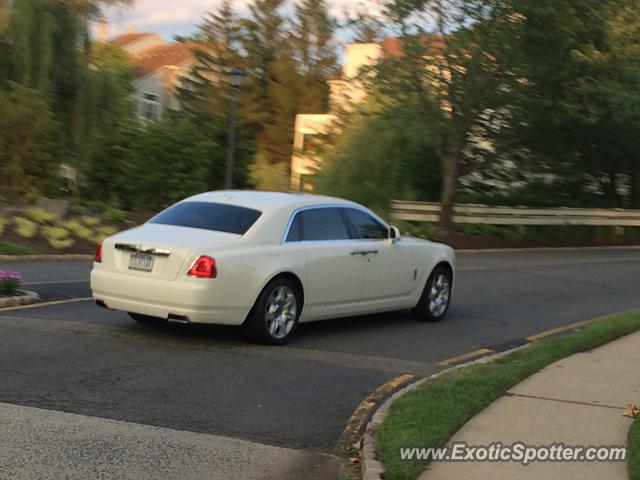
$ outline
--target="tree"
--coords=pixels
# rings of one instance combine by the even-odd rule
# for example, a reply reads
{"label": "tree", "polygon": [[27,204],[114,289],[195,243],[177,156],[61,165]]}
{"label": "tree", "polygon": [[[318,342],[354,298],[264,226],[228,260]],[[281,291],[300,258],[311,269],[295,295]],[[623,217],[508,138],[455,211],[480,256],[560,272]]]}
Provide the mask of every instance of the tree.
{"label": "tree", "polygon": [[403,54],[380,63],[374,83],[383,97],[393,104],[413,97],[420,105],[431,131],[435,151],[442,165],[442,182],[440,227],[443,233],[451,229],[453,208],[465,160],[475,148],[483,142],[485,134],[501,123],[496,119],[511,85],[517,79],[512,69],[523,19],[516,7],[516,3],[508,0],[396,0],[388,2],[386,13],[389,18],[393,19],[402,35]]}
{"label": "tree", "polygon": [[87,77],[87,121],[90,126],[88,152],[89,164],[84,175],[83,197],[105,200],[123,207],[130,207],[131,164],[135,149],[143,132],[137,120],[134,116],[135,106],[131,96],[133,90],[131,65],[128,54],[121,47],[105,42],[96,42],[91,47],[91,63]]}
{"label": "tree", "polygon": [[562,204],[619,207],[631,205],[640,208],[639,160],[640,96],[640,51],[636,43],[640,33],[639,2],[635,0],[582,0],[578,2],[541,0],[522,3],[522,11],[526,19],[523,25],[523,46],[520,64],[521,75],[528,81],[517,84],[513,92],[514,108],[509,140],[528,152],[530,172],[546,175],[545,194]]}
{"label": "tree", "polygon": [[0,116],[0,190],[9,195],[19,195],[24,194],[34,189],[44,190],[52,179],[51,157],[49,153],[53,123],[52,117],[45,100],[38,91],[10,82],[6,91],[0,91],[0,105],[2,109]]}
{"label": "tree", "polygon": [[[221,147],[218,153],[207,158],[209,172],[207,183],[211,189],[220,187],[220,166],[224,161],[224,148],[227,143],[231,102],[237,97],[229,81],[229,73],[233,68],[244,67],[247,62],[241,53],[242,45],[241,24],[229,1],[224,1],[218,10],[207,14],[194,37],[181,40],[191,46],[195,57],[195,62],[190,75],[183,80],[183,86],[179,90],[180,101],[183,108],[190,116],[190,120],[201,135],[211,139]],[[247,165],[251,162],[255,149],[254,144],[255,126],[250,124],[242,108],[237,120],[238,126],[235,157],[234,187],[241,187],[247,185]],[[241,107],[248,105],[244,86],[239,93],[239,102]]]}
{"label": "tree", "polygon": [[425,124],[425,118],[415,102],[408,102],[386,109],[378,110],[376,105],[370,102],[353,115],[345,129],[337,138],[337,142],[324,153],[325,160],[322,170],[314,177],[317,190],[323,193],[347,198],[381,211],[388,211],[390,198],[412,199],[427,201],[437,201],[441,187],[441,167],[433,147],[433,140],[429,134],[429,126]]}
{"label": "tree", "polygon": [[258,150],[252,172],[252,177],[259,188],[274,189],[288,189],[289,167],[293,150],[293,135],[296,113],[327,111],[329,96],[327,82],[335,72],[336,56],[333,41],[335,22],[329,15],[326,1],[304,0],[295,7],[294,18],[288,23],[283,20],[278,11],[283,2],[279,0],[256,0],[250,5],[251,15],[244,23],[247,34],[244,46],[249,72],[248,98],[244,101],[248,108],[248,118],[256,125]]}
{"label": "tree", "polygon": [[[220,147],[212,140],[200,134],[189,116],[168,116],[161,121],[150,125],[135,149],[132,167],[128,174],[131,184],[135,207],[145,209],[163,208],[188,196],[208,190],[210,174],[207,163],[201,160],[212,157]],[[220,189],[224,176],[223,163],[219,163],[220,169],[217,173],[219,184],[214,186]]]}

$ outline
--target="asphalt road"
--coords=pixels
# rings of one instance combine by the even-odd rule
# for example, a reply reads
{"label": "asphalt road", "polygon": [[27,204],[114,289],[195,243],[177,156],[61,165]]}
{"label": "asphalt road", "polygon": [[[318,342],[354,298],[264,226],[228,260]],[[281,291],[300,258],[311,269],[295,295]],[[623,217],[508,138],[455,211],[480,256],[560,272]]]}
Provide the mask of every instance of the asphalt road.
{"label": "asphalt road", "polygon": [[[640,250],[624,250],[470,254],[459,256],[454,302],[446,321],[434,324],[417,323],[405,312],[351,318],[301,325],[294,340],[286,347],[264,347],[244,343],[237,328],[172,325],[158,328],[138,325],[122,313],[100,309],[88,300],[0,312],[0,402],[4,403],[217,436],[306,451],[339,454],[337,445],[349,418],[362,400],[381,385],[403,374],[425,376],[444,368],[442,361],[482,348],[503,348],[524,337],[559,326],[610,313],[640,307]],[[87,280],[90,264],[85,262],[3,263],[0,267],[21,270],[28,289],[38,291],[46,302],[66,301],[90,296]],[[335,469],[335,462],[322,468]]]}

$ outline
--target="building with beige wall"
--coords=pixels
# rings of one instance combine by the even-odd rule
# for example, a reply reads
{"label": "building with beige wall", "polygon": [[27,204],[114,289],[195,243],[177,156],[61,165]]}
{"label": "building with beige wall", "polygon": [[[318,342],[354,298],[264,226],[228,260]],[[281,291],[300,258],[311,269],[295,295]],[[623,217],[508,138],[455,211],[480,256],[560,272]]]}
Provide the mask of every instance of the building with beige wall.
{"label": "building with beige wall", "polygon": [[135,32],[121,35],[110,41],[121,47],[130,55],[133,70],[136,106],[138,118],[143,122],[147,123],[159,120],[166,109],[178,109],[179,105],[176,92],[182,78],[188,75],[194,62],[194,58],[190,47],[181,43],[167,43],[158,35],[154,33],[141,33]]}
{"label": "building with beige wall", "polygon": [[366,95],[365,85],[361,77],[365,68],[376,64],[382,58],[399,55],[401,51],[401,41],[396,38],[389,38],[379,43],[357,44],[346,44],[344,52],[344,58],[342,70],[338,77],[329,81],[330,93],[330,112],[314,114],[296,114],[294,134],[294,149],[291,162],[291,188],[296,191],[313,189],[305,179],[314,174],[322,166],[322,158],[316,152],[314,144],[320,136],[328,133],[334,128],[338,112],[347,112],[363,100]]}

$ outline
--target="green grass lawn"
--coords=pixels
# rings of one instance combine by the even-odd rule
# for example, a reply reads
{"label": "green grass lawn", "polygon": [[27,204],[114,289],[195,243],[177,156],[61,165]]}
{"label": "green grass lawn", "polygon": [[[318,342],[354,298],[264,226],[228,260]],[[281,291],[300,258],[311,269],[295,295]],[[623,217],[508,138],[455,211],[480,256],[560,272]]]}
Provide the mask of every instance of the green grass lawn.
{"label": "green grass lawn", "polygon": [[[640,310],[608,318],[589,325],[573,333],[540,341],[489,363],[473,365],[451,371],[428,381],[416,390],[405,395],[393,403],[386,419],[375,435],[378,452],[386,470],[386,480],[415,480],[423,469],[425,461],[400,461],[399,450],[405,447],[434,447],[443,445],[471,418],[515,385],[546,366],[573,353],[589,350],[624,335],[640,329]],[[640,450],[640,426],[636,420],[635,427],[635,448]],[[640,459],[636,458],[635,463],[636,479],[640,480]]]}
{"label": "green grass lawn", "polygon": [[640,417],[637,417],[634,421],[629,432],[628,441],[628,466],[629,480],[640,480]]}
{"label": "green grass lawn", "polygon": [[39,253],[30,248],[15,244],[10,242],[4,241],[0,241],[0,255],[21,255],[36,254]]}

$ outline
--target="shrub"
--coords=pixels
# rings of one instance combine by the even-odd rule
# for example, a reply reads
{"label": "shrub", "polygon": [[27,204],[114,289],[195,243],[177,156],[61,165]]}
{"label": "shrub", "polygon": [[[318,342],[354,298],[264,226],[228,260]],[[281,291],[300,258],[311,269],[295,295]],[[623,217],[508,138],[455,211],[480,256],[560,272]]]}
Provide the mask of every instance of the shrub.
{"label": "shrub", "polygon": [[19,286],[21,281],[21,277],[19,273],[8,270],[0,270],[0,296],[5,295],[13,295]]}
{"label": "shrub", "polygon": [[117,233],[117,229],[114,228],[109,226],[102,226],[97,230],[97,234],[96,239],[99,241],[101,241],[108,237]]}
{"label": "shrub", "polygon": [[3,218],[0,218],[0,235],[2,235],[4,228],[6,225],[7,224],[7,220]]}
{"label": "shrub", "polygon": [[64,227],[68,230],[75,236],[81,239],[94,242],[95,236],[93,230],[83,225],[76,219],[71,219],[64,223]]}
{"label": "shrub", "polygon": [[74,240],[70,238],[65,238],[67,239],[49,239],[48,242],[51,247],[57,250],[60,250],[68,248],[72,246],[75,242]]}
{"label": "shrub", "polygon": [[36,233],[38,228],[37,224],[27,219],[20,217],[15,217],[14,220],[15,230],[17,235],[23,238],[32,238]]}
{"label": "shrub", "polygon": [[68,211],[70,213],[76,215],[84,214],[86,212],[86,208],[80,204],[76,202],[72,202],[69,204]]}
{"label": "shrub", "polygon": [[85,226],[90,227],[94,227],[98,226],[100,222],[99,218],[87,215],[81,217],[81,221]]}
{"label": "shrub", "polygon": [[125,212],[119,209],[115,208],[110,208],[106,210],[106,215],[109,220],[115,223],[122,223],[126,220],[126,216]]}
{"label": "shrub", "polygon": [[26,215],[32,220],[39,224],[44,224],[51,223],[55,219],[54,215],[41,208],[34,207],[26,211]]}
{"label": "shrub", "polygon": [[40,193],[36,190],[32,190],[27,193],[26,198],[29,204],[31,205],[35,205],[38,201],[40,197]]}
{"label": "shrub", "polygon": [[50,226],[48,227],[44,227],[43,231],[44,235],[48,240],[52,239],[57,240],[61,240],[67,238],[69,233],[65,228],[61,227],[56,227]]}

